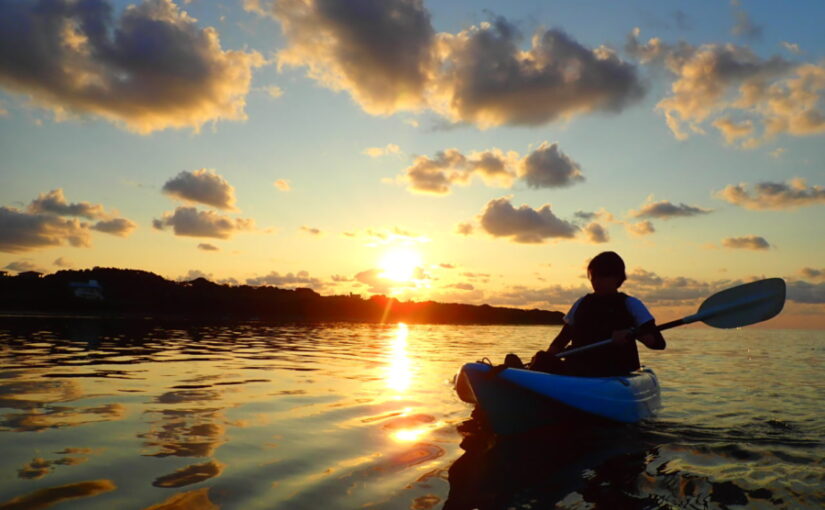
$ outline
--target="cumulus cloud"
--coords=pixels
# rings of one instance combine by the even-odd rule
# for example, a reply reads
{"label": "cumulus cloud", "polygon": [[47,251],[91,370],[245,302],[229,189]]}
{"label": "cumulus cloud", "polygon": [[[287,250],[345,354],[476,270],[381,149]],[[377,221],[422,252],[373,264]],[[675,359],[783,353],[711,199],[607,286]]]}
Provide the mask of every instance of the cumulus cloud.
{"label": "cumulus cloud", "polygon": [[385,115],[404,110],[431,109],[452,122],[473,123],[482,127],[501,125],[537,125],[591,111],[618,111],[642,96],[643,90],[633,65],[623,61],[608,47],[587,48],[560,30],[536,30],[529,42],[529,48],[522,49],[523,36],[513,24],[503,18],[473,26],[457,34],[436,33],[432,26],[429,13],[420,0],[387,0],[382,2],[318,0],[245,0],[247,10],[272,16],[279,21],[288,46],[277,54],[279,66],[304,66],[309,76],[330,89],[347,91],[366,112]]}
{"label": "cumulus cloud", "polygon": [[713,121],[712,125],[720,131],[728,144],[733,144],[739,139],[750,135],[754,132],[753,122],[750,120],[745,120],[740,122],[736,122],[728,117],[721,117]]}
{"label": "cumulus cloud", "polygon": [[15,253],[68,244],[75,247],[87,247],[91,245],[91,239],[89,225],[74,218],[69,219],[58,216],[28,213],[11,207],[0,206],[0,251]]}
{"label": "cumulus cloud", "polygon": [[602,225],[596,222],[592,222],[587,225],[582,229],[585,235],[589,242],[596,244],[605,243],[609,241],[609,235]]}
{"label": "cumulus cloud", "polygon": [[815,284],[803,281],[791,281],[787,282],[787,299],[799,303],[820,304],[825,303],[825,283],[819,283]]}
{"label": "cumulus cloud", "polygon": [[825,280],[825,268],[817,269],[809,267],[805,267],[800,270],[800,273],[803,277],[814,280],[821,279]]}
{"label": "cumulus cloud", "polygon": [[212,244],[208,243],[198,243],[197,248],[203,251],[219,251],[218,247]]}
{"label": "cumulus cloud", "polygon": [[137,228],[137,224],[125,218],[113,218],[113,219],[97,221],[93,226],[92,224],[91,229],[120,237],[127,237],[131,232]]}
{"label": "cumulus cloud", "polygon": [[291,186],[289,181],[284,179],[280,179],[275,181],[274,181],[273,185],[281,191],[289,191],[291,190]]}
{"label": "cumulus cloud", "polygon": [[250,230],[254,228],[254,219],[233,218],[211,211],[201,211],[193,207],[177,207],[175,211],[165,213],[162,218],[153,220],[153,227],[160,230],[171,226],[176,236],[205,237],[224,239],[229,238],[237,232]]}
{"label": "cumulus cloud", "polygon": [[674,204],[666,200],[655,202],[649,201],[642,206],[639,210],[632,210],[628,213],[633,217],[637,218],[668,219],[676,217],[690,217],[709,213],[712,211],[697,206],[693,206],[682,203],[678,204]]}
{"label": "cumulus cloud", "polygon": [[357,273],[354,278],[358,282],[368,286],[368,291],[375,294],[388,294],[393,290],[393,286],[390,281],[381,276],[383,270],[374,268]]}
{"label": "cumulus cloud", "polygon": [[235,189],[224,178],[211,169],[200,169],[192,172],[188,171],[182,171],[176,176],[165,183],[162,189],[165,194],[189,203],[198,203],[224,210],[236,210],[235,203]]}
{"label": "cumulus cloud", "polygon": [[326,284],[319,279],[310,276],[308,272],[303,270],[296,273],[287,273],[282,275],[274,270],[266,275],[247,279],[246,283],[253,286],[270,285],[285,288],[294,288],[298,287],[307,288],[311,288],[317,290],[323,288]]}
{"label": "cumulus cloud", "polygon": [[[652,38],[646,43],[639,43],[637,28],[630,36],[626,50],[644,63],[663,65],[675,78],[671,86],[672,95],[660,101],[656,108],[664,113],[668,125],[675,136],[680,139],[688,138],[689,132],[704,133],[702,124],[711,118],[726,137],[749,137],[741,143],[743,148],[753,148],[780,134],[799,136],[819,134],[825,132],[825,114],[822,109],[823,97],[825,90],[825,66],[807,63],[794,64],[778,56],[763,59],[747,48],[730,44],[723,45],[707,44],[696,47],[685,43],[670,45],[657,38]],[[736,124],[724,121],[735,116],[741,118]]]}
{"label": "cumulus cloud", "polygon": [[99,204],[93,204],[88,202],[70,203],[65,199],[63,189],[59,188],[45,193],[42,193],[29,204],[28,211],[35,214],[52,214],[62,216],[75,216],[90,219],[97,219],[107,217],[103,206]]}
{"label": "cumulus cloud", "polygon": [[735,249],[764,250],[768,250],[771,246],[766,239],[760,236],[752,235],[747,236],[726,238],[721,242],[724,247]]}
{"label": "cumulus cloud", "polygon": [[53,265],[63,268],[66,267],[72,267],[74,264],[70,261],[64,257],[59,257],[53,261]]}
{"label": "cumulus cloud", "polygon": [[509,196],[489,201],[480,217],[481,226],[488,233],[496,237],[504,237],[518,243],[540,243],[553,238],[573,238],[579,229],[573,224],[556,217],[548,203],[535,210],[525,204],[516,209],[511,203]]}
{"label": "cumulus cloud", "polygon": [[9,270],[19,273],[34,271],[42,273],[47,271],[36,264],[28,260],[20,260],[11,262],[2,268]]}
{"label": "cumulus cloud", "polygon": [[489,186],[511,187],[518,178],[532,188],[554,188],[568,186],[584,180],[580,166],[560,150],[557,143],[551,144],[545,141],[539,147],[522,158],[516,151],[505,152],[495,148],[479,152],[473,152],[466,155],[454,148],[437,152],[435,157],[418,156],[410,167],[406,168],[398,179],[402,182],[406,182],[410,191],[423,194],[444,195],[450,193],[452,185],[468,185],[475,175]]}
{"label": "cumulus cloud", "polygon": [[632,235],[639,237],[649,235],[654,233],[655,229],[651,221],[645,220],[634,223],[629,222],[625,223],[625,227],[628,232]]}
{"label": "cumulus cloud", "polygon": [[12,91],[28,95],[38,104],[53,111],[59,119],[71,113],[97,115],[143,134],[162,129],[190,127],[197,130],[205,123],[225,119],[245,119],[245,98],[248,92],[253,68],[264,64],[264,60],[258,52],[224,51],[215,28],[200,28],[194,19],[169,0],[147,0],[125,9],[117,20],[113,15],[115,8],[109,0],[83,2],[55,0],[35,2],[12,1],[0,3],[0,47],[16,49],[0,55],[0,86]]}
{"label": "cumulus cloud", "polygon": [[798,55],[802,53],[802,51],[800,47],[797,43],[793,43],[785,41],[781,41],[781,46],[791,53]]}
{"label": "cumulus cloud", "polygon": [[565,154],[559,150],[557,143],[550,144],[546,141],[521,161],[521,176],[530,188],[551,188],[568,186],[584,180],[581,170],[579,165]]}
{"label": "cumulus cloud", "polygon": [[473,224],[469,222],[462,222],[457,225],[455,231],[458,235],[467,236],[472,234],[474,230]]}
{"label": "cumulus cloud", "polygon": [[766,182],[761,182],[754,185],[752,191],[748,191],[748,185],[744,183],[737,185],[730,185],[715,194],[715,196],[732,204],[753,210],[764,210],[771,209],[775,210],[790,209],[811,205],[825,204],[825,187],[816,185],[808,186],[805,180],[800,178],[793,178],[788,183]]}

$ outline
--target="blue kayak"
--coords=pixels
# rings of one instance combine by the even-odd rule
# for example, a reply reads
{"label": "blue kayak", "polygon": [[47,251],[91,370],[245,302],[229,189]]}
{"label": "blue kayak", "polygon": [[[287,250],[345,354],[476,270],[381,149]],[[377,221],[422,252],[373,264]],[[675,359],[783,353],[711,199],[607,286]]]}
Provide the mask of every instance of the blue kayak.
{"label": "blue kayak", "polygon": [[508,368],[496,374],[489,373],[493,367],[487,363],[465,363],[456,378],[455,387],[457,394],[463,401],[474,404],[497,434],[511,434],[537,427],[567,422],[598,421],[625,423],[636,423],[653,416],[660,407],[660,388],[655,373],[649,369],[642,369],[625,376],[603,377],[578,377],[552,374],[524,369]]}

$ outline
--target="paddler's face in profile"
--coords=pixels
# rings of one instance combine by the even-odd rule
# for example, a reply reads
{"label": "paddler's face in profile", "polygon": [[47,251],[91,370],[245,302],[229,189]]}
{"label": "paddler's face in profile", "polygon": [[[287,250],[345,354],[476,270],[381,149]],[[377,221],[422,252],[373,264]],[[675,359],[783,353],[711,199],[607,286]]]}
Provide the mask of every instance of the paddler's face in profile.
{"label": "paddler's face in profile", "polygon": [[588,278],[595,293],[598,294],[616,293],[621,284],[621,279],[619,276],[611,275],[600,275],[594,274],[588,271]]}

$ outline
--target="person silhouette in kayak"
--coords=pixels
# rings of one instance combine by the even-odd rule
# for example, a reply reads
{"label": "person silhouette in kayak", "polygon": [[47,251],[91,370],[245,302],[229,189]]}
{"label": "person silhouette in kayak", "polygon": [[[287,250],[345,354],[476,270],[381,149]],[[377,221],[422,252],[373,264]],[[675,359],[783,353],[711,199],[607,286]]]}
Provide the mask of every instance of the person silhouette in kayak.
{"label": "person silhouette in kayak", "polygon": [[[578,299],[564,317],[565,324],[547,350],[537,352],[530,365],[530,369],[564,374],[590,377],[623,375],[641,368],[635,339],[651,349],[661,350],[666,348],[666,341],[656,327],[654,318],[641,301],[618,290],[626,278],[624,261],[616,252],[608,251],[600,253],[589,262],[587,270],[593,292]],[[610,338],[614,339],[611,344],[571,356],[563,361],[555,356],[569,345],[574,348],[595,343]]]}

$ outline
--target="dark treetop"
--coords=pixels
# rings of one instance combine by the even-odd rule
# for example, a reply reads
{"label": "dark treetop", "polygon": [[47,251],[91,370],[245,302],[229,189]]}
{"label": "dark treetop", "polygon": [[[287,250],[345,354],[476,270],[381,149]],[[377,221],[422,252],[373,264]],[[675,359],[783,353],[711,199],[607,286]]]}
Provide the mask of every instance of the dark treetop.
{"label": "dark treetop", "polygon": [[[562,324],[561,312],[448,303],[401,301],[380,295],[365,299],[358,295],[343,295],[323,296],[309,288],[283,289],[269,286],[227,285],[214,283],[202,278],[184,282],[174,282],[147,271],[96,267],[84,270],[63,270],[45,276],[35,272],[25,272],[13,277],[0,273],[0,312],[37,312],[106,315],[132,314],[160,317],[181,317],[227,319],[254,319],[284,321],[329,321],[374,322],[509,324]],[[91,280],[98,282],[99,286],[88,285]]]}

